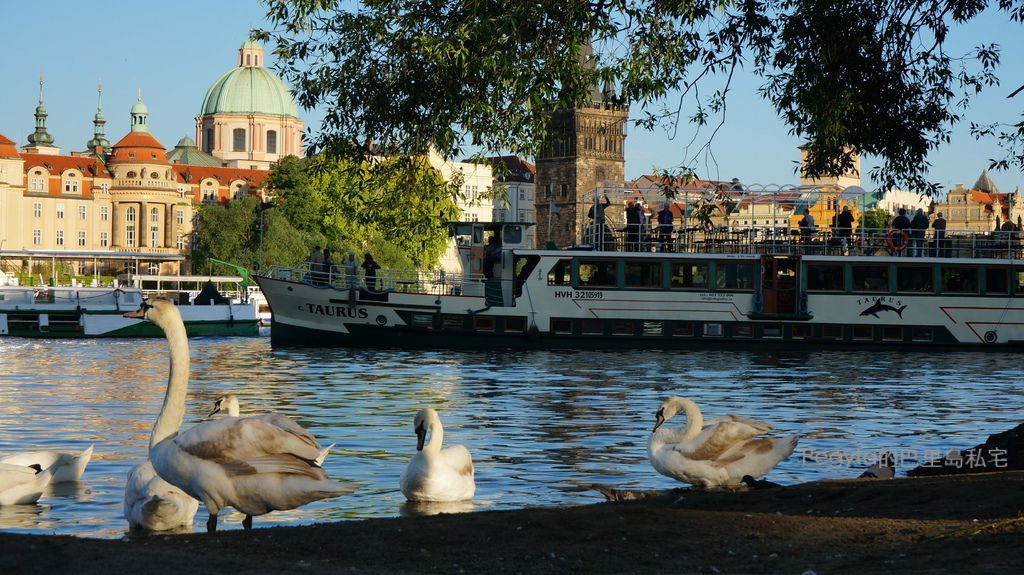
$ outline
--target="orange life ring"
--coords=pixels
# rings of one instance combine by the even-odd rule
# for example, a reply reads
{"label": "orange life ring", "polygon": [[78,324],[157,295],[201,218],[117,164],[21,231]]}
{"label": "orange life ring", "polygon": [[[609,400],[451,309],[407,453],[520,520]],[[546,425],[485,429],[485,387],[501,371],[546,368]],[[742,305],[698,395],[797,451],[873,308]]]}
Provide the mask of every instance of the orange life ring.
{"label": "orange life ring", "polygon": [[[906,249],[909,243],[909,235],[906,230],[892,229],[887,233],[886,240],[886,244],[889,250],[896,253],[900,253]],[[896,242],[896,237],[900,237],[900,243]]]}

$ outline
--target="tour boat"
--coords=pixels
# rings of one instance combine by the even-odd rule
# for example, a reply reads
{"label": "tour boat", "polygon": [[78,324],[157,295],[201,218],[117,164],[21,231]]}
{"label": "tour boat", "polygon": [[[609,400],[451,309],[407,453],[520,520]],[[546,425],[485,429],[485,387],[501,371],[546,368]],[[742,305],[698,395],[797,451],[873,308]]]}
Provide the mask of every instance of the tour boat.
{"label": "tour boat", "polygon": [[169,297],[177,302],[189,336],[258,336],[259,321],[255,302],[223,297],[210,282],[205,292],[196,288],[211,281],[233,279],[204,276],[136,276],[132,284],[119,287],[42,287],[11,285],[0,286],[0,336],[43,338],[144,337],[164,337],[163,332],[151,323],[137,319],[122,317],[125,312],[137,310],[145,297],[155,296]]}
{"label": "tour boat", "polygon": [[[256,279],[272,310],[271,340],[273,345],[482,348],[560,348],[683,349],[701,346],[854,347],[904,349],[936,347],[1005,349],[1024,345],[1024,266],[1017,234],[959,232],[951,228],[937,238],[930,228],[920,240],[901,230],[833,229],[819,215],[816,233],[800,235],[796,217],[805,205],[838,213],[843,205],[865,210],[867,196],[859,187],[813,197],[804,189],[758,194],[746,191],[731,199],[723,221],[694,220],[701,202],[717,202],[716,194],[698,190],[693,201],[676,192],[671,202],[678,215],[670,233],[660,238],[649,225],[633,233],[614,211],[620,200],[607,209],[607,232],[596,233],[584,214],[599,201],[592,197],[575,208],[582,234],[569,249],[527,249],[529,224],[464,222],[451,225],[463,269],[436,273],[380,272],[376,286],[365,286],[360,278],[339,277],[303,267],[273,266]],[[500,259],[489,278],[484,275],[483,249],[492,234],[501,241]]]}

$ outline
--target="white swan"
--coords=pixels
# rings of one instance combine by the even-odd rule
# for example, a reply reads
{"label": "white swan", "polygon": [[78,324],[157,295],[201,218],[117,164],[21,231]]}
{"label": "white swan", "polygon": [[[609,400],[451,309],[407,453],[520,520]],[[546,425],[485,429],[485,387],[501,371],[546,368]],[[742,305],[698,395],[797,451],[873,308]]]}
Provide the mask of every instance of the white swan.
{"label": "white swan", "polygon": [[[463,445],[450,445],[442,450],[443,428],[439,417],[434,409],[427,408],[417,412],[414,421],[414,427],[417,438],[417,452],[411,459],[402,473],[400,480],[401,491],[409,501],[444,502],[467,500],[472,498],[475,492],[474,468],[470,452]],[[425,436],[430,433],[430,442],[424,445]]]}
{"label": "white swan", "polygon": [[145,318],[164,330],[170,349],[170,364],[167,392],[151,436],[150,459],[159,476],[203,503],[208,511],[207,531],[216,531],[218,512],[227,507],[233,507],[246,515],[242,526],[250,530],[253,516],[276,510],[292,509],[317,500],[351,493],[356,487],[330,480],[322,469],[313,463],[321,450],[314,437],[292,420],[279,414],[268,414],[251,417],[229,417],[197,424],[187,430],[178,432],[184,417],[190,358],[186,332],[180,313],[169,300],[145,300],[138,311],[125,313],[126,317]]}
{"label": "white swan", "polygon": [[[744,476],[759,477],[765,474],[793,452],[798,440],[797,434],[780,438],[754,437],[772,429],[771,425],[752,419],[731,415],[722,416],[704,423],[702,414],[695,403],[683,397],[671,397],[662,404],[656,414],[656,423],[649,439],[648,454],[651,464],[659,473],[701,488],[738,486]],[[661,424],[682,410],[687,418],[685,427],[677,429],[660,428]]]}
{"label": "white swan", "polygon": [[[213,409],[207,417],[212,417],[218,413],[224,414],[230,417],[240,417],[240,403],[237,397],[231,394],[227,394],[216,398]],[[318,466],[322,466],[331,449],[335,446],[334,442],[321,450],[314,462]]]}
{"label": "white swan", "polygon": [[15,465],[0,463],[0,506],[30,504],[36,503],[46,488],[53,479],[54,467],[43,469],[37,464],[30,466]]}
{"label": "white swan", "polygon": [[53,474],[52,483],[59,483],[79,481],[92,456],[94,446],[90,445],[87,449],[83,451],[77,456],[69,454],[50,451],[41,451],[22,453],[0,458],[0,463],[25,467],[37,465],[42,469],[47,469],[53,467]]}
{"label": "white swan", "polygon": [[159,477],[151,462],[148,460],[133,467],[127,477],[124,496],[124,515],[132,529],[150,531],[165,531],[174,530],[191,525],[198,510],[199,501]]}

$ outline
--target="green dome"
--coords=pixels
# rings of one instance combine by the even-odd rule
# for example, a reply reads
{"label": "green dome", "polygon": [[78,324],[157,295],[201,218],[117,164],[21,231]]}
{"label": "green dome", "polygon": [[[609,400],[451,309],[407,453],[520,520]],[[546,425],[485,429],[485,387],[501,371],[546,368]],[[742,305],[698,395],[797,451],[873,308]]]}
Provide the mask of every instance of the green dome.
{"label": "green dome", "polygon": [[206,116],[218,114],[239,115],[260,115],[274,117],[286,117],[299,119],[297,107],[289,91],[281,79],[264,68],[255,66],[245,67],[239,66],[225,73],[210,87],[203,101],[200,116]]}

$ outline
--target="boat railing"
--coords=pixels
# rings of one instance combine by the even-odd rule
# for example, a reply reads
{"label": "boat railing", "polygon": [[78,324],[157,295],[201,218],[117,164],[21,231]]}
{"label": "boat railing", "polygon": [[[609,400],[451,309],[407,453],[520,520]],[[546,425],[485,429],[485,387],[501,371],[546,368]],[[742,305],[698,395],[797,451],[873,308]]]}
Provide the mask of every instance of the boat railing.
{"label": "boat railing", "polygon": [[708,227],[685,225],[660,226],[656,224],[619,227],[592,224],[585,227],[582,247],[597,251],[764,254],[888,256],[911,256],[1020,259],[1024,257],[1020,232],[1012,231],[981,232],[966,230],[897,230],[881,228],[859,228],[846,229],[830,228],[811,230],[785,226],[720,226]]}
{"label": "boat railing", "polygon": [[339,270],[314,270],[308,261],[295,266],[273,266],[267,270],[267,277],[308,284],[313,286],[343,290],[358,289],[376,292],[418,293],[436,295],[467,295],[484,296],[484,279],[483,274],[456,274],[441,270],[430,272],[411,270],[380,270],[369,284],[364,273],[351,275]]}

